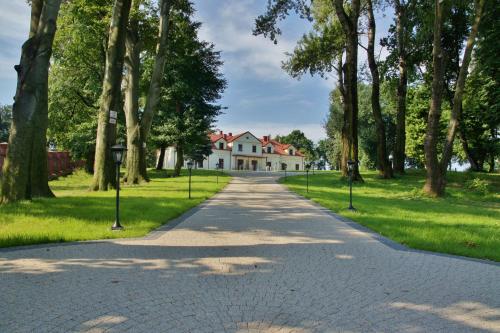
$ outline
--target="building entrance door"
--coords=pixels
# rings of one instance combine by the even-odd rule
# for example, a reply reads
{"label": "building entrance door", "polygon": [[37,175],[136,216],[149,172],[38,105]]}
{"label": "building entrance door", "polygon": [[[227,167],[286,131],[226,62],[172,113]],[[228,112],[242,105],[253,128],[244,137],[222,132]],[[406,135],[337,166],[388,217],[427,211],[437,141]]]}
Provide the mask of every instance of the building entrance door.
{"label": "building entrance door", "polygon": [[243,170],[244,166],[244,160],[240,159],[238,159],[237,162],[237,170]]}
{"label": "building entrance door", "polygon": [[251,161],[252,169],[253,171],[257,171],[258,160],[257,162],[257,160],[253,160]]}

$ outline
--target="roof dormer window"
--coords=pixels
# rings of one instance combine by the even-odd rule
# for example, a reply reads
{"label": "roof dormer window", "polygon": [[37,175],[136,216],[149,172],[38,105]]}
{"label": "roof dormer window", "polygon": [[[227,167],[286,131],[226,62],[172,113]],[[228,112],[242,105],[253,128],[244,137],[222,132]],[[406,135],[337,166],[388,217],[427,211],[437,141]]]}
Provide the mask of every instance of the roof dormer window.
{"label": "roof dormer window", "polygon": [[293,155],[293,149],[289,149],[289,155]]}
{"label": "roof dormer window", "polygon": [[219,149],[222,150],[224,149],[224,144],[225,143],[221,142],[219,144]]}
{"label": "roof dormer window", "polygon": [[267,148],[267,153],[272,153],[272,148],[273,147],[269,146]]}

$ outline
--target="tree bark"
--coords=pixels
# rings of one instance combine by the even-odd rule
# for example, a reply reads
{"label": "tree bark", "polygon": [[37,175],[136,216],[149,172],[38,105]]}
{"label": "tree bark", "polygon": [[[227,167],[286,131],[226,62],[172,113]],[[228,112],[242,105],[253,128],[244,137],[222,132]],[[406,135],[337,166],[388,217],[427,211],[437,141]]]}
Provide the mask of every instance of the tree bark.
{"label": "tree bark", "polygon": [[170,12],[172,1],[170,0],[160,0],[160,11],[159,34],[154,65],[144,111],[141,119],[140,134],[141,148],[139,158],[139,173],[143,179],[148,179],[147,172],[146,149],[146,143],[151,127],[153,119],[160,97],[161,87],[167,55],[167,46],[169,27]]}
{"label": "tree bark", "polygon": [[343,177],[348,177],[348,166],[347,162],[349,159],[349,155],[351,144],[350,137],[349,132],[350,134],[350,116],[349,109],[346,102],[346,93],[344,85],[344,76],[345,66],[343,63],[342,57],[342,53],[339,57],[338,62],[337,72],[338,78],[338,85],[340,93],[340,101],[343,108],[343,122],[341,132],[341,140],[342,146],[341,151],[340,168]]}
{"label": "tree bark", "polygon": [[163,169],[165,156],[166,151],[166,147],[162,146],[161,148],[160,146],[160,152],[157,163],[156,168],[156,170],[161,170]]}
{"label": "tree bark", "polygon": [[490,173],[494,173],[495,169],[495,156],[492,154],[490,154],[489,168],[488,172]]}
{"label": "tree bark", "polygon": [[[344,86],[346,94],[345,101],[346,106],[345,110],[347,113],[346,117],[349,125],[346,129],[345,135],[349,138],[348,142],[349,146],[348,152],[343,148],[342,152],[343,154],[342,160],[351,159],[358,162],[358,101],[357,78],[358,48],[358,24],[360,9],[360,0],[352,0],[351,5],[351,9],[348,15],[344,9],[343,4],[343,0],[335,0],[335,10],[341,24],[346,40],[346,59],[344,81]],[[359,172],[359,164],[356,162],[353,177],[354,180],[362,181],[363,180]],[[347,175],[347,164],[342,165],[342,173]],[[343,155],[348,153],[348,156]]]}
{"label": "tree bark", "polygon": [[471,154],[467,139],[462,129],[458,134],[465,154],[470,165],[470,170],[473,171],[482,171],[479,168],[478,163]]}
{"label": "tree bark", "polygon": [[441,109],[443,89],[444,66],[443,57],[443,51],[441,45],[441,35],[443,23],[443,6],[440,0],[435,0],[435,9],[433,45],[433,74],[431,100],[428,116],[426,133],[424,143],[424,150],[426,173],[426,182],[424,186],[424,191],[431,196],[440,196],[443,194],[442,189],[442,180],[437,152],[437,143],[439,132],[439,122],[441,114]]}
{"label": "tree bark", "polygon": [[[126,122],[127,140],[127,156],[126,171],[124,181],[128,184],[138,184],[145,180],[140,172],[140,157],[143,147],[141,137],[139,113],[139,92],[140,70],[140,53],[142,49],[142,43],[140,42],[138,28],[139,22],[134,16],[129,23],[129,28],[126,35],[126,49],[124,65],[126,70],[124,78],[125,92],[125,97],[124,110]],[[133,1],[133,10],[139,10],[139,1]]]}
{"label": "tree bark", "polygon": [[406,132],[405,126],[406,116],[406,102],[408,78],[407,69],[406,39],[405,24],[406,7],[401,4],[400,0],[395,0],[396,20],[396,28],[399,64],[399,76],[397,88],[397,104],[396,127],[396,136],[394,152],[394,171],[403,175],[405,167],[405,154]]}
{"label": "tree bark", "polygon": [[176,152],[177,156],[173,175],[174,177],[178,177],[180,174],[182,167],[184,163],[184,150],[182,144],[179,144],[179,142],[176,146]]}
{"label": "tree bark", "polygon": [[452,156],[454,140],[459,127],[459,121],[461,117],[462,105],[462,101],[466,79],[474,45],[478,30],[484,6],[485,0],[477,0],[476,3],[475,19],[468,37],[458,77],[456,83],[448,129],[441,162],[441,176],[442,180],[440,184],[441,188],[439,192],[444,193],[446,182],[445,183],[446,172]]}
{"label": "tree bark", "polygon": [[109,32],[108,45],[106,55],[105,73],[100,101],[96,142],[96,147],[93,182],[90,188],[95,191],[99,190],[104,191],[111,187],[115,187],[115,167],[110,150],[116,139],[116,120],[113,124],[110,120],[110,112],[114,107],[114,111],[118,112],[120,104],[121,94],[121,85],[124,55],[126,28],[131,6],[131,0],[115,0]]}
{"label": "tree bark", "polygon": [[3,168],[0,202],[5,203],[36,197],[52,197],[53,194],[48,185],[47,151],[46,136],[48,121],[48,74],[57,19],[62,0],[33,1],[29,38],[23,45],[20,62],[15,68],[18,74],[17,88],[12,112],[13,116],[9,139],[9,147]]}
{"label": "tree bark", "polygon": [[372,91],[371,96],[372,110],[376,126],[377,140],[377,168],[381,177],[388,179],[393,177],[392,168],[389,162],[387,153],[385,125],[382,116],[380,101],[380,80],[378,66],[376,62],[374,53],[375,45],[376,24],[373,9],[372,0],[367,0],[368,26],[369,26],[368,35],[368,44],[367,51],[369,66],[372,78]]}

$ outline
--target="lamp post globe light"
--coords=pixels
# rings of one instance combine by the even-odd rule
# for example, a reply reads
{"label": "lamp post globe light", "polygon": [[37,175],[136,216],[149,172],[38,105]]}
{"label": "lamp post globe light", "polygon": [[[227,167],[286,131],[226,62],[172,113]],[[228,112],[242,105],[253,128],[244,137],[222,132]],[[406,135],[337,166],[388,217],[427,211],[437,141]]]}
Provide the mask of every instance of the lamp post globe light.
{"label": "lamp post globe light", "polygon": [[111,229],[114,230],[124,230],[120,223],[119,208],[119,203],[120,181],[120,165],[122,164],[125,151],[127,151],[127,148],[121,144],[118,144],[111,147],[112,156],[116,166],[116,212],[115,221]]}
{"label": "lamp post globe light", "polygon": [[394,158],[392,153],[388,156],[391,167],[392,169],[393,167],[393,160]]}
{"label": "lamp post globe light", "polygon": [[352,160],[348,160],[347,162],[349,175],[349,184],[350,190],[349,201],[349,205],[348,209],[353,211],[357,210],[353,207],[352,202],[352,183],[355,166],[357,163],[357,162]]}
{"label": "lamp post globe light", "polygon": [[190,160],[187,162],[187,166],[189,171],[189,183],[188,198],[191,199],[191,181],[192,169],[194,164],[192,160]]}
{"label": "lamp post globe light", "polygon": [[308,177],[309,171],[311,167],[311,164],[307,164],[305,165],[306,173],[306,192],[308,193],[309,182]]}

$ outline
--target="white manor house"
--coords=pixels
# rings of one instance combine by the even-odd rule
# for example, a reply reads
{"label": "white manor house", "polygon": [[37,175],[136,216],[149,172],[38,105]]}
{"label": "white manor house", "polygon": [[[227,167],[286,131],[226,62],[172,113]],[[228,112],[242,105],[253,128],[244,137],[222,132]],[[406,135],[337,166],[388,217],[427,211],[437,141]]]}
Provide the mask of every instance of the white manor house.
{"label": "white manor house", "polygon": [[[204,160],[197,163],[196,167],[200,169],[215,169],[218,162],[221,169],[226,170],[276,171],[284,170],[286,164],[287,170],[304,170],[305,162],[305,156],[293,146],[289,144],[283,144],[271,139],[269,135],[258,138],[248,131],[240,134],[234,135],[231,133],[224,134],[222,130],[218,133],[214,133],[210,134],[210,140],[212,144],[212,154],[204,158]],[[175,147],[171,146],[165,150],[164,168],[174,168],[177,153]]]}

